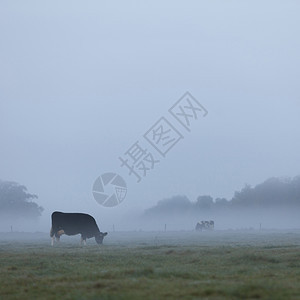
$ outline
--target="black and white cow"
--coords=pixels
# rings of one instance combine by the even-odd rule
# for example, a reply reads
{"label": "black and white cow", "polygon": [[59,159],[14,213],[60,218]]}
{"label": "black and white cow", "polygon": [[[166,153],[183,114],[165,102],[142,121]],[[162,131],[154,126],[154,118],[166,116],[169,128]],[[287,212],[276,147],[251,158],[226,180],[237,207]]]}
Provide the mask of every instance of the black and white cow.
{"label": "black and white cow", "polygon": [[196,225],[195,229],[196,231],[209,230],[214,230],[214,221],[210,220],[211,221],[201,221],[201,223],[198,222]]}
{"label": "black and white cow", "polygon": [[71,235],[81,234],[81,244],[83,241],[86,245],[86,239],[89,238],[95,237],[95,239],[98,244],[102,244],[104,238],[107,234],[107,232],[104,233],[100,231],[96,223],[95,219],[91,216],[87,214],[81,213],[65,213],[56,211],[51,214],[52,224],[50,235],[52,239],[51,244],[53,246],[55,236],[58,242],[62,234]]}

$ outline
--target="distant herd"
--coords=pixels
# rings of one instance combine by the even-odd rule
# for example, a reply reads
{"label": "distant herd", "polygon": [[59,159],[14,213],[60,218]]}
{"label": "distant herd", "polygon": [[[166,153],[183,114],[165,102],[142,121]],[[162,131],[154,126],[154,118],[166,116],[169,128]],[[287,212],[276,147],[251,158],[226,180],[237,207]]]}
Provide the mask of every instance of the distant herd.
{"label": "distant herd", "polygon": [[196,225],[195,229],[196,231],[209,230],[214,230],[214,221],[210,220],[211,221],[201,221],[201,223],[198,222]]}
{"label": "distant herd", "polygon": [[[95,238],[96,244],[102,244],[104,237],[109,233],[105,232],[101,232],[95,220],[91,215],[83,213],[65,213],[56,211],[51,214],[52,226],[50,232],[51,241],[51,245],[54,246],[55,237],[57,242],[59,242],[61,235],[65,234],[68,235],[74,235],[81,234],[81,244],[86,245],[86,239]],[[195,229],[197,231],[210,230],[214,230],[214,221],[210,220],[211,221],[202,221],[197,223]]]}

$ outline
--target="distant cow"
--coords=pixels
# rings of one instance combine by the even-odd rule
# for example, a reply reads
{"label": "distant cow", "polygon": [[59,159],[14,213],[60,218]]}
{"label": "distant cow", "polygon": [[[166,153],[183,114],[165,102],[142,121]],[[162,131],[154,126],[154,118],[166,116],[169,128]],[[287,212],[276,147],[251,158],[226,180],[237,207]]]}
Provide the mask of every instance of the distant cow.
{"label": "distant cow", "polygon": [[210,220],[211,221],[201,221],[201,223],[197,222],[195,229],[196,231],[209,230],[214,230],[214,221]]}
{"label": "distant cow", "polygon": [[91,216],[87,214],[81,213],[64,213],[56,211],[52,213],[51,217],[52,221],[52,225],[50,233],[50,237],[52,238],[51,244],[53,247],[54,241],[54,236],[59,242],[61,234],[72,235],[81,234],[81,245],[83,241],[86,245],[86,239],[89,238],[95,237],[95,239],[98,244],[102,244],[104,236],[106,236],[107,232],[104,233],[100,231],[96,223],[95,219]]}

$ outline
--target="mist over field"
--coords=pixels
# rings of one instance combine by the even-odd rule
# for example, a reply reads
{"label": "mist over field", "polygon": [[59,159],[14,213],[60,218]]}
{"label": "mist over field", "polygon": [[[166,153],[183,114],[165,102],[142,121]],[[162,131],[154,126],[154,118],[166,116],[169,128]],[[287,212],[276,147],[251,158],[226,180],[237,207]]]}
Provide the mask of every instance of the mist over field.
{"label": "mist over field", "polygon": [[[190,201],[187,196],[179,195],[160,200],[157,204],[142,211],[133,211],[121,216],[116,216],[113,220],[107,221],[101,220],[97,214],[93,214],[103,229],[107,231],[167,231],[194,230],[197,222],[214,220],[215,224],[214,230],[243,230],[282,229],[295,229],[300,227],[299,213],[300,209],[300,175],[292,179],[288,178],[271,178],[254,187],[247,185],[240,191],[236,191],[232,199],[220,198],[213,199],[210,195],[198,196],[196,201]],[[37,231],[44,232],[50,230],[51,224],[50,215],[43,216],[44,208],[37,205],[32,199],[37,199],[36,195],[28,193],[25,187],[14,183],[0,182],[1,216],[1,231]],[[22,200],[22,195],[26,197],[30,199]]]}
{"label": "mist over field", "polygon": [[[50,231],[52,211],[81,212],[93,215],[101,228],[108,231],[137,230],[168,230],[193,230],[200,220],[215,220],[215,229],[299,228],[299,184],[295,191],[295,199],[284,193],[276,198],[277,183],[264,194],[247,195],[247,199],[236,200],[236,192],[241,192],[247,186],[255,187],[272,178],[296,180],[299,175],[300,148],[299,131],[300,100],[299,82],[300,58],[298,2],[264,1],[260,3],[249,1],[217,1],[216,5],[202,1],[191,1],[187,4],[177,1],[140,3],[135,1],[118,2],[92,1],[87,5],[79,1],[69,1],[49,3],[30,1],[2,1],[0,5],[0,28],[2,39],[0,53],[0,178],[3,183],[15,183],[26,188],[22,191],[37,197],[1,194],[0,231]],[[126,185],[126,197],[122,199],[114,187],[106,184],[104,193],[115,193],[118,203],[104,206],[101,187],[96,200],[93,189],[96,179],[110,172],[121,176]],[[138,141],[145,160],[135,165],[129,161],[132,148]],[[195,205],[202,195],[211,197],[213,205],[208,208]],[[172,133],[153,141],[159,135],[155,124],[170,127],[164,130]],[[185,197],[189,203],[180,210],[175,197]],[[165,207],[158,204],[167,199],[175,199]]]}

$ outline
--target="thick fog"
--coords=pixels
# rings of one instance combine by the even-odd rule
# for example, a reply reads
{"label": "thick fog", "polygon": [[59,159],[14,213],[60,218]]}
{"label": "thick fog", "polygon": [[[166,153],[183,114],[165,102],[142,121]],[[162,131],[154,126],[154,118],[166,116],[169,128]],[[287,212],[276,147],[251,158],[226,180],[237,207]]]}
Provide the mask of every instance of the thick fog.
{"label": "thick fog", "polygon": [[[159,216],[147,219],[144,214],[146,210],[156,205],[158,201],[178,195],[184,195],[194,203],[200,194],[229,200],[247,184],[255,186],[272,177],[294,177],[299,175],[300,147],[299,131],[300,125],[300,21],[299,16],[300,2],[293,1],[91,1],[0,1],[0,31],[1,35],[0,58],[0,180],[17,182],[27,187],[29,193],[39,195],[34,201],[45,209],[38,221],[9,220],[1,223],[0,231],[11,231],[10,222],[15,230],[46,231],[50,230],[50,216],[53,211],[86,212],[95,217],[101,230],[163,230],[166,223],[167,230],[194,229],[196,221],[214,219],[217,229],[240,228],[264,228],[300,227],[296,220],[298,211],[287,206],[284,210],[249,210],[247,214],[215,212],[171,217]],[[94,182],[102,174],[109,172],[118,173],[127,183],[127,195],[123,202],[113,207],[105,207],[97,203],[92,192]],[[143,135],[162,117],[170,121],[183,137],[164,157],[147,142]],[[140,181],[121,163],[120,158],[138,141],[159,160]],[[206,116],[200,115],[192,123],[189,132],[168,111],[187,91],[209,112]]]}

